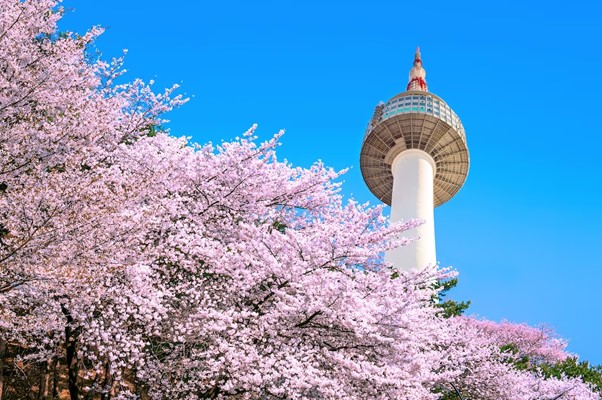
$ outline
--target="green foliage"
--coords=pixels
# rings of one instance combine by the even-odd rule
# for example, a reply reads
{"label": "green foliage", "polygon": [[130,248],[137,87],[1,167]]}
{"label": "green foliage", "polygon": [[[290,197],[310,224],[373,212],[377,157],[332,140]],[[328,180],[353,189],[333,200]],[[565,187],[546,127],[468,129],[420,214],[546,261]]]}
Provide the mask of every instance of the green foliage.
{"label": "green foliage", "polygon": [[445,318],[462,315],[466,309],[468,309],[471,303],[470,301],[463,301],[459,302],[452,300],[444,300],[444,297],[447,295],[448,291],[455,287],[458,283],[458,279],[456,278],[445,280],[439,280],[434,285],[435,289],[440,289],[437,298],[433,299],[436,307],[441,308],[440,314]]}
{"label": "green foliage", "polygon": [[554,364],[547,363],[543,363],[535,365],[529,357],[525,355],[517,357],[519,350],[517,346],[513,344],[507,344],[500,348],[501,352],[507,355],[507,361],[513,365],[517,370],[529,370],[538,372],[545,378],[552,378],[561,379],[562,377],[579,378],[584,382],[591,384],[593,389],[598,393],[602,393],[602,366],[591,366],[588,361],[579,362],[576,357],[569,357],[562,361]]}
{"label": "green foliage", "polygon": [[166,130],[163,126],[156,124],[151,124],[141,128],[139,131],[139,136],[129,134],[122,137],[120,143],[128,145],[131,145],[136,142],[139,138],[143,136],[150,137],[156,137],[160,133],[166,132]]}
{"label": "green foliage", "polygon": [[278,231],[283,234],[286,232],[287,225],[282,223],[278,221],[274,221],[273,225],[272,223],[272,228],[276,229]]}
{"label": "green foliage", "polygon": [[508,344],[501,346],[500,350],[506,357],[507,362],[511,363],[517,370],[528,370],[531,366],[531,361],[529,357],[525,355],[523,355],[517,358],[517,356],[519,353],[519,348],[514,344]]}
{"label": "green foliage", "polygon": [[553,377],[556,378],[560,378],[564,376],[575,378],[581,378],[582,382],[590,383],[595,391],[602,394],[602,365],[598,366],[591,366],[588,361],[579,362],[576,357],[569,357],[563,361],[552,365],[546,364],[540,366],[541,373],[547,378]]}
{"label": "green foliage", "polygon": [[155,125],[151,125],[145,129],[147,129],[146,137],[156,137],[158,132],[163,131],[162,127],[160,126]]}

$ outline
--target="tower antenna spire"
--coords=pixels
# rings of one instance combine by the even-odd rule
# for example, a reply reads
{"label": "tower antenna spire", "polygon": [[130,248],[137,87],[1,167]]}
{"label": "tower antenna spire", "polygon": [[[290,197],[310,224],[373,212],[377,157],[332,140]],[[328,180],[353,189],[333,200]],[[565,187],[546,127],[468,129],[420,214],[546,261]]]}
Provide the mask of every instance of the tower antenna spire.
{"label": "tower antenna spire", "polygon": [[423,91],[428,92],[428,86],[426,82],[426,72],[423,67],[422,64],[420,49],[418,46],[415,53],[413,66],[409,74],[409,81],[406,90],[409,91]]}

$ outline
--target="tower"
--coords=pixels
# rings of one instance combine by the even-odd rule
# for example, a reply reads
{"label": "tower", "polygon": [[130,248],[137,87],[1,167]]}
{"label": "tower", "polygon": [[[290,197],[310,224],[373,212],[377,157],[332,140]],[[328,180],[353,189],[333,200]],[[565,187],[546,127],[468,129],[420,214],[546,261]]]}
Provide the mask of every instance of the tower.
{"label": "tower", "polygon": [[464,128],[459,118],[441,98],[429,92],[420,52],[417,47],[406,91],[395,96],[385,103],[379,102],[365,132],[360,158],[360,166],[363,177],[370,191],[378,198],[391,206],[391,222],[420,218],[424,223],[403,235],[419,238],[408,245],[388,251],[384,258],[393,264],[395,268],[405,270],[421,269],[436,262],[434,208],[448,201],[459,191],[467,177],[469,166],[469,157]]}

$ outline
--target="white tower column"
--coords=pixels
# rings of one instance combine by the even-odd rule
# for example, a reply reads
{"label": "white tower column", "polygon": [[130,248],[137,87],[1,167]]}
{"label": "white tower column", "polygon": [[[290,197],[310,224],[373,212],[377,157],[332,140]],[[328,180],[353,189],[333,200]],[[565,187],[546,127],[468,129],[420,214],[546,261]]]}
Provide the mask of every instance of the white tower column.
{"label": "white tower column", "polygon": [[419,270],[436,263],[434,213],[434,178],[436,171],[436,165],[432,157],[424,151],[417,149],[408,149],[397,155],[391,166],[393,180],[390,222],[405,221],[416,218],[423,220],[423,224],[413,229],[403,232],[404,237],[420,237],[410,244],[388,251],[385,256],[386,261],[391,262],[397,270]]}

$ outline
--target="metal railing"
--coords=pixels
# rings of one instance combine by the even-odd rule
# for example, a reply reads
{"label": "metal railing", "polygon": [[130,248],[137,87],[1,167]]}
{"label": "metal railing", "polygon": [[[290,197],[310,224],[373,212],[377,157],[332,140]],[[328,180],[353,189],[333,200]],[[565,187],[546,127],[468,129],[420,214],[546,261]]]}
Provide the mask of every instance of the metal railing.
{"label": "metal railing", "polygon": [[367,127],[364,139],[364,141],[377,124],[388,119],[401,114],[423,114],[430,115],[447,123],[458,132],[465,141],[465,132],[462,124],[459,118],[447,104],[443,100],[436,96],[427,92],[405,92],[388,101],[386,104],[381,102],[376,107],[373,115]]}

